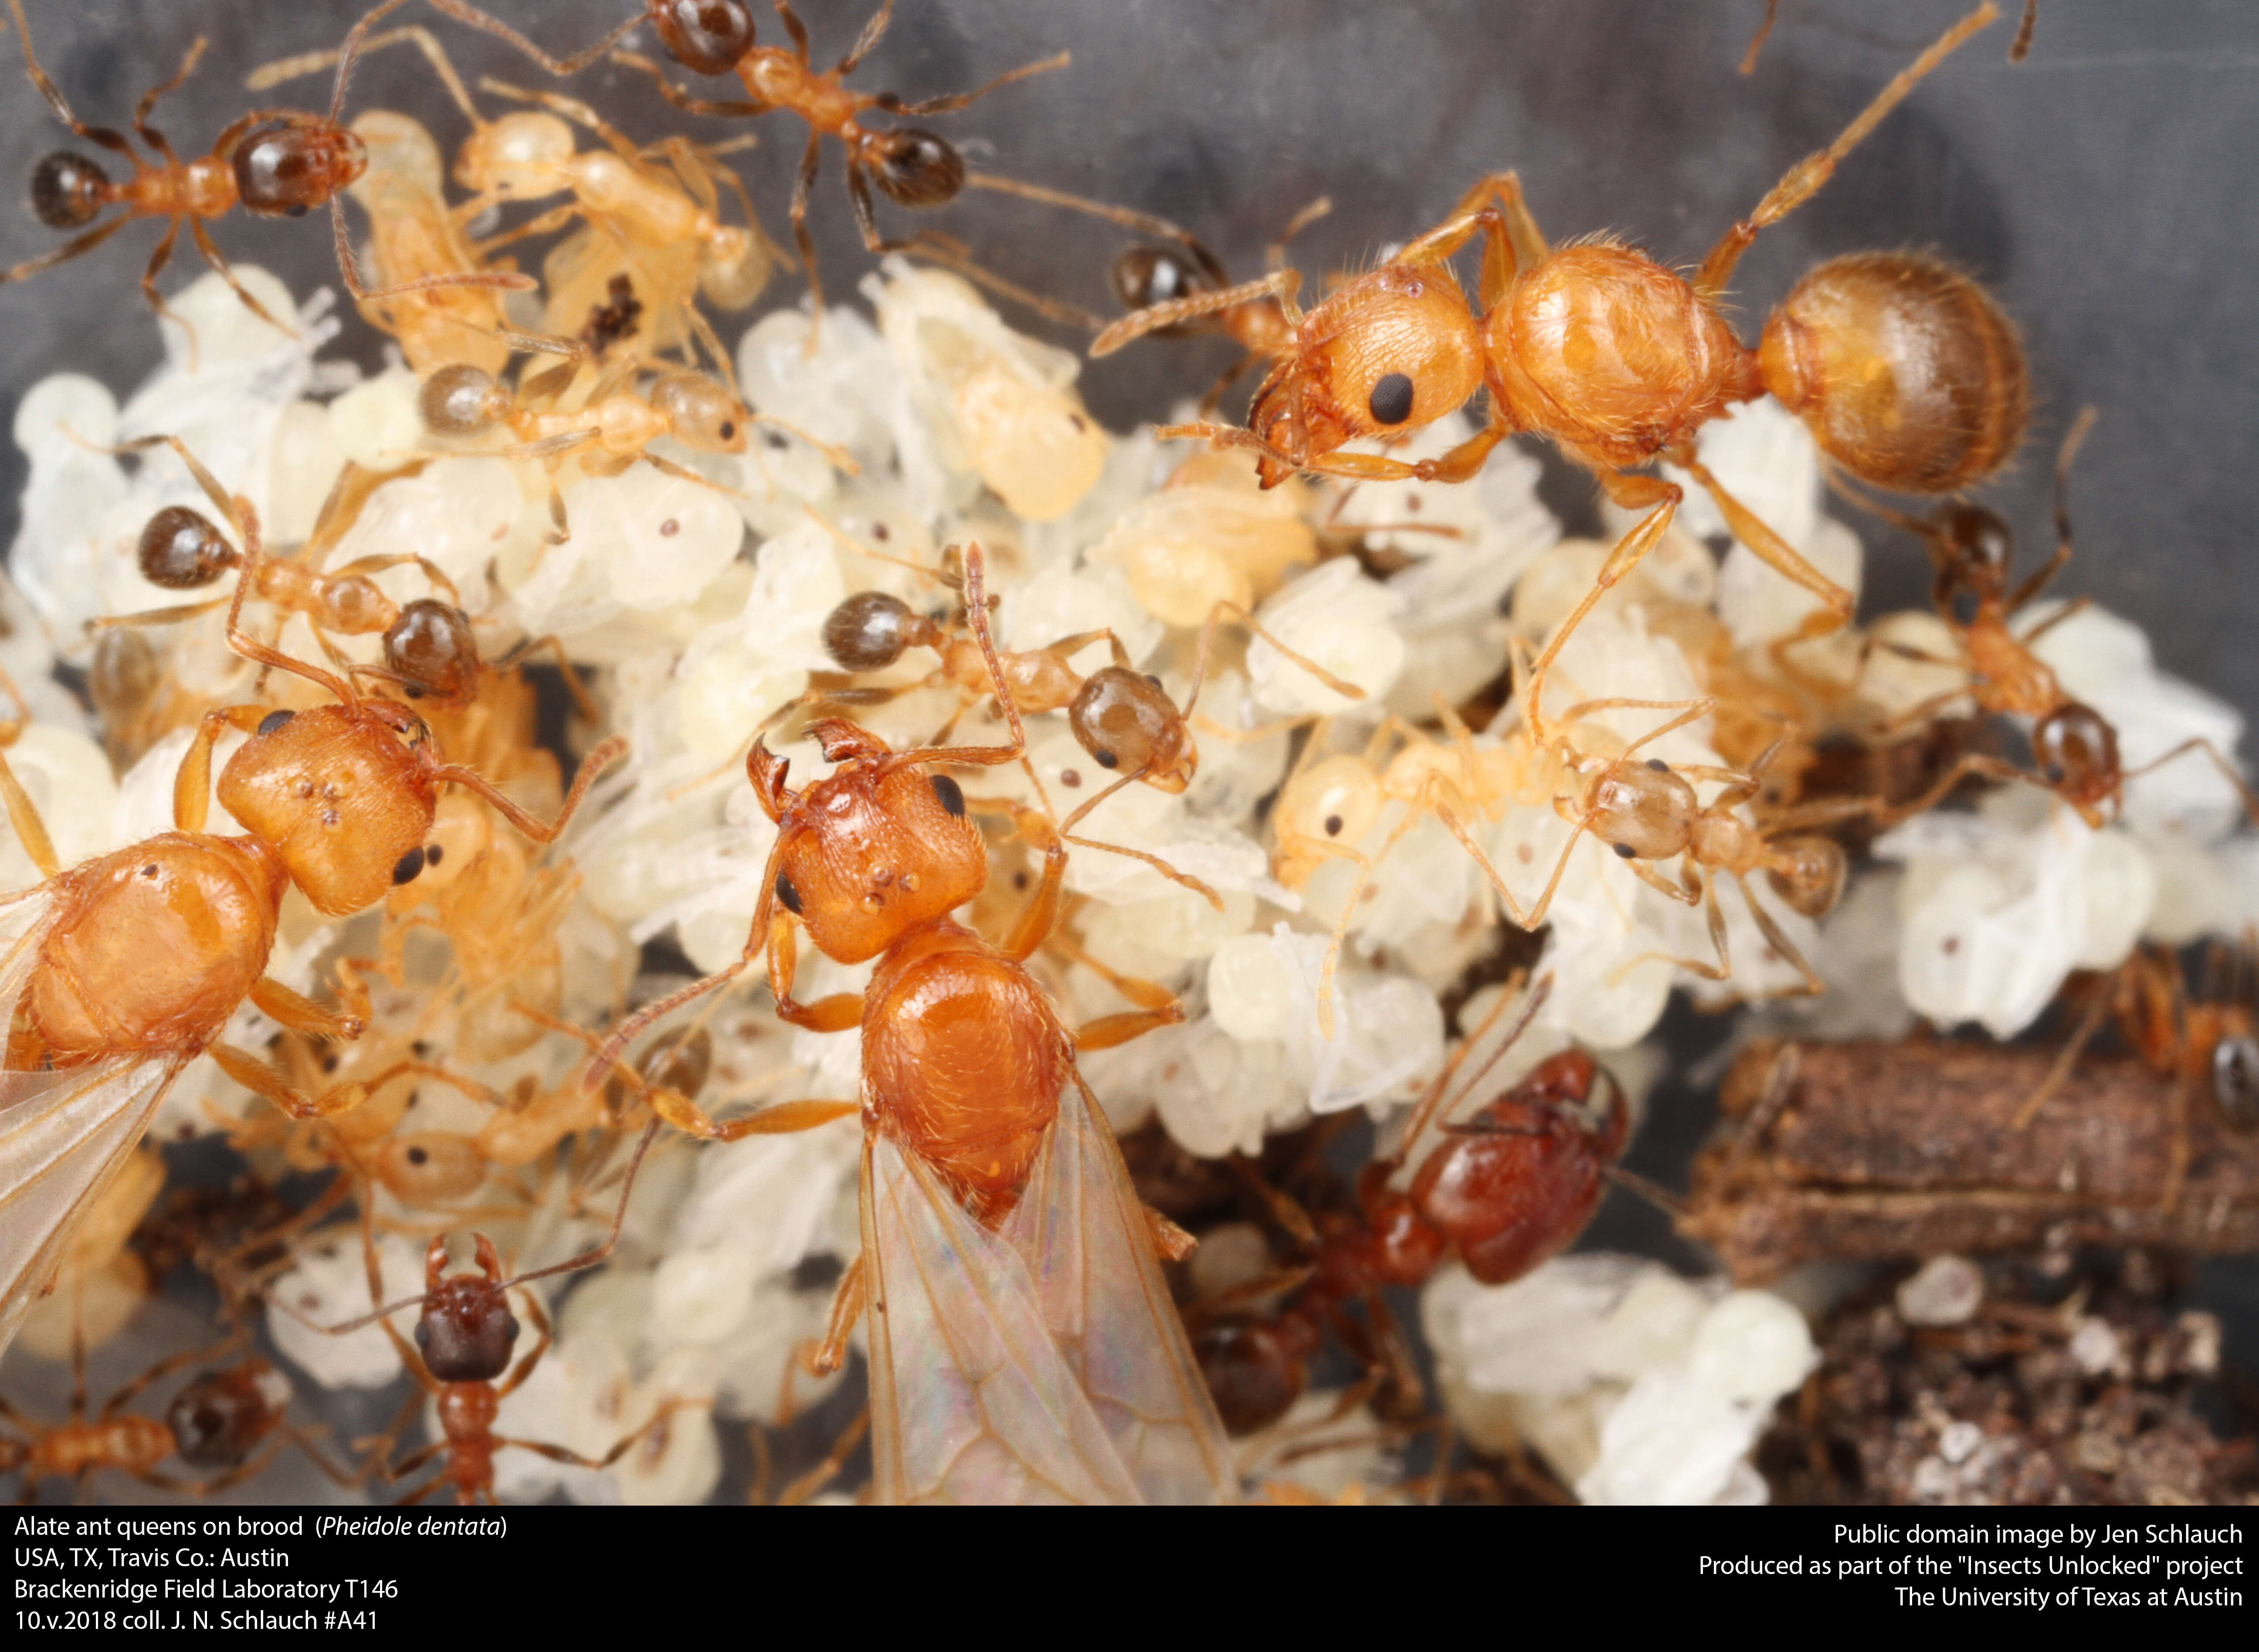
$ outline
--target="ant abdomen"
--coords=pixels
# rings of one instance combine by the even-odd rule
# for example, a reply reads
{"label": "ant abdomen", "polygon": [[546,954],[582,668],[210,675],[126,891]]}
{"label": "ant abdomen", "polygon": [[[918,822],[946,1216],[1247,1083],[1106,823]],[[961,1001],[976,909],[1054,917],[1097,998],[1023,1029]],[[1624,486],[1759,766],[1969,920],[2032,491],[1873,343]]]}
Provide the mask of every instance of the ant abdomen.
{"label": "ant abdomen", "polygon": [[1835,259],[1808,273],[1767,321],[1758,354],[1765,388],[1807,424],[1823,451],[1856,476],[1878,487],[1913,493],[1949,493],[1993,474],[2011,457],[2022,438],[2028,411],[2027,369],[2015,328],[1978,282],[1933,259],[1912,253],[1868,253]]}
{"label": "ant abdomen", "polygon": [[944,138],[922,128],[898,128],[876,135],[865,158],[873,183],[891,200],[906,207],[939,206],[954,199],[964,187],[966,168],[960,152]]}
{"label": "ant abdomen", "polygon": [[1792,908],[1805,916],[1816,919],[1833,910],[1841,898],[1848,873],[1848,863],[1843,849],[1832,838],[1813,836],[1781,839],[1770,845],[1767,883]]}
{"label": "ant abdomen", "polygon": [[301,217],[313,208],[327,205],[335,194],[365,173],[367,162],[366,146],[357,134],[340,127],[277,122],[253,131],[236,147],[232,160],[239,198],[247,210],[264,216]]}
{"label": "ant abdomen", "polygon": [[[1206,266],[1178,247],[1140,246],[1126,251],[1115,260],[1110,269],[1111,286],[1121,301],[1132,310],[1144,310],[1220,288],[1225,285],[1220,271]],[[1154,336],[1178,337],[1215,329],[1216,324],[1211,317],[1153,329]]]}
{"label": "ant abdomen", "polygon": [[165,1414],[182,1461],[197,1468],[225,1470],[240,1466],[280,1421],[291,1394],[288,1379],[265,1361],[253,1359],[236,1366],[202,1374],[177,1392]]}
{"label": "ant abdomen", "polygon": [[1274,1326],[1251,1315],[1234,1314],[1205,1326],[1191,1338],[1194,1355],[1224,1428],[1231,1435],[1243,1436],[1259,1431],[1283,1418],[1304,1392],[1308,1356],[1315,1348],[1316,1339],[1295,1335],[1306,1328],[1298,1316],[1289,1314]]}
{"label": "ant abdomen", "polygon": [[137,548],[137,562],[143,578],[167,589],[186,590],[208,586],[240,559],[239,553],[209,519],[192,509],[175,505],[157,511],[145,526]]}
{"label": "ant abdomen", "polygon": [[826,617],[822,634],[825,652],[842,669],[856,672],[877,671],[894,665],[908,647],[923,641],[932,625],[894,595],[876,589],[850,595]]}
{"label": "ant abdomen", "polygon": [[419,393],[419,410],[427,429],[440,436],[467,437],[488,430],[509,413],[510,400],[492,374],[468,364],[455,364],[439,368],[426,379]]}
{"label": "ant abdomen", "polygon": [[31,182],[31,203],[35,215],[47,226],[60,230],[78,229],[91,222],[110,196],[111,181],[95,161],[70,152],[54,152],[43,158],[35,167]]}
{"label": "ant abdomen", "polygon": [[730,72],[755,45],[755,24],[745,0],[659,0],[649,7],[649,18],[664,47],[675,61],[695,74],[717,76]]}

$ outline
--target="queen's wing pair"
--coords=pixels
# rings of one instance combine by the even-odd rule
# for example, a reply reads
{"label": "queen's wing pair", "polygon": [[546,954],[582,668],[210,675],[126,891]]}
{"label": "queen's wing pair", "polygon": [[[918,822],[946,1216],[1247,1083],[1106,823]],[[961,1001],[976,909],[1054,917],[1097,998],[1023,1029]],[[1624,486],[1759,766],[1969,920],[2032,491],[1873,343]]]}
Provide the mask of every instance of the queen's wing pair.
{"label": "queen's wing pair", "polygon": [[934,1170],[879,1132],[866,1137],[862,1203],[864,1250],[868,1281],[874,1485],[882,1503],[1231,1503],[1238,1493],[1228,1445],[1152,1251],[1151,1232],[1111,1132],[1077,1082],[1069,1088],[1018,1205],[999,1232],[965,1213]]}

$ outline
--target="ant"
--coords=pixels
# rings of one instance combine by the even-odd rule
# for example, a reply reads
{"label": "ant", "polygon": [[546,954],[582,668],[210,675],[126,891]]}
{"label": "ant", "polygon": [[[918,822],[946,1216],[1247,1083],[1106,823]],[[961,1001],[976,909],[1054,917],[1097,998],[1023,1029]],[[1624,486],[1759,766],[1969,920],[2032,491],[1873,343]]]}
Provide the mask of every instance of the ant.
{"label": "ant", "polygon": [[[251,582],[239,580],[227,619],[228,646],[252,663],[306,678],[336,699],[300,711],[236,704],[205,713],[175,778],[174,831],[64,869],[32,799],[0,756],[0,801],[44,881],[0,901],[32,903],[0,962],[0,1005],[11,1012],[0,1101],[26,1145],[0,1165],[0,1200],[14,1213],[0,1235],[0,1347],[51,1274],[88,1208],[142,1134],[173,1080],[207,1052],[228,1076],[296,1117],[317,1117],[353,1107],[367,1091],[348,1084],[309,1098],[259,1058],[221,1041],[229,1019],[246,999],[286,1029],[334,1041],[359,1036],[365,1012],[327,1009],[264,975],[286,893],[296,886],[325,917],[349,915],[420,874],[440,793],[451,785],[477,793],[526,837],[545,844],[561,834],[598,774],[625,749],[616,738],[591,752],[554,822],[538,820],[475,771],[446,761],[420,716],[396,702],[361,697],[352,682],[258,642],[239,623]],[[222,768],[217,795],[246,835],[208,836],[213,745],[228,728],[250,737]],[[246,499],[228,497],[199,466],[198,479],[255,564],[261,552],[256,514]]]}
{"label": "ant", "polygon": [[148,123],[157,100],[186,82],[206,48],[201,36],[192,44],[174,77],[145,94],[136,107],[132,129],[160,160],[155,165],[138,156],[123,133],[81,122],[34,55],[22,0],[8,0],[21,39],[28,74],[56,116],[79,138],[123,155],[135,168],[131,181],[115,184],[94,160],[65,151],[49,154],[33,170],[32,208],[41,221],[55,230],[83,230],[110,206],[126,210],[53,251],[0,273],[0,283],[20,280],[93,251],[129,221],[160,217],[169,221],[140,281],[145,298],[160,316],[174,316],[155,287],[184,224],[203,258],[253,312],[285,332],[290,331],[240,284],[204,225],[239,205],[260,217],[298,217],[325,204],[330,208],[341,276],[351,296],[364,303],[459,286],[529,289],[531,279],[513,273],[449,272],[374,289],[363,286],[351,246],[339,193],[361,176],[368,162],[362,138],[339,124],[351,68],[369,25],[405,2],[383,0],[355,25],[340,50],[330,110],[325,117],[291,110],[253,109],[224,129],[210,154],[182,163],[164,135]]}
{"label": "ant", "polygon": [[[869,110],[916,117],[954,112],[1005,85],[1068,65],[1067,52],[1005,73],[970,92],[908,103],[894,94],[851,92],[843,82],[878,44],[890,23],[894,0],[884,0],[844,57],[828,73],[813,70],[807,30],[787,0],[774,0],[793,48],[756,46],[752,11],[745,0],[644,0],[644,9],[593,46],[559,61],[502,23],[461,0],[430,0],[439,11],[505,41],[555,76],[571,75],[605,55],[649,75],[670,104],[688,113],[748,117],[780,109],[798,115],[809,129],[789,209],[793,231],[820,324],[823,305],[816,248],[805,221],[826,135],[839,140],[846,155],[848,192],[866,248],[873,253],[918,249],[920,239],[888,240],[878,231],[871,187],[901,206],[931,209],[954,200],[968,180],[963,155],[947,139],[921,127],[876,129],[862,124]],[[711,102],[695,98],[666,81],[661,65],[638,53],[613,50],[628,33],[648,19],[673,61],[700,75],[738,74],[752,102]]]}
{"label": "ant", "polygon": [[[1961,644],[1962,659],[1946,660],[1905,645],[1887,644],[1892,652],[1923,663],[1964,666],[1970,682],[1923,701],[1892,720],[1894,726],[1917,722],[1953,701],[1972,700],[1980,713],[2033,718],[2029,741],[2038,770],[2031,773],[1983,751],[1964,751],[1921,794],[1876,816],[1884,827],[1928,809],[1970,776],[2033,784],[2055,794],[2098,830],[2122,804],[2127,782],[2191,751],[2203,751],[2242,797],[2248,817],[2259,822],[2259,796],[2218,747],[2201,736],[2191,738],[2133,770],[2123,767],[2114,727],[2095,709],[2070,697],[2031,646],[2042,634],[2085,607],[2081,599],[2018,635],[2012,623],[2068,563],[2073,545],[2067,492],[2070,470],[2097,416],[2092,406],[2082,409],[2058,452],[2055,479],[2056,550],[2048,561],[2011,590],[2009,580],[2014,539],[2006,522],[1987,508],[1963,502],[1946,505],[1929,521],[1907,516],[1863,499],[1858,502],[1925,542],[1935,565],[1934,600],[1939,614]],[[1970,619],[1960,619],[1957,603],[1965,596],[1972,605]]]}
{"label": "ant", "polygon": [[[1614,1167],[1628,1137],[1628,1116],[1621,1086],[1588,1053],[1574,1046],[1545,1059],[1501,1095],[1443,1129],[1447,1138],[1422,1161],[1405,1186],[1395,1186],[1422,1132],[1442,1114],[1454,1073],[1517,995],[1506,992],[1431,1087],[1396,1150],[1362,1172],[1356,1211],[1321,1215],[1293,1299],[1272,1317],[1229,1311],[1195,1335],[1194,1349],[1229,1430],[1236,1435],[1257,1432],[1283,1417],[1302,1393],[1308,1364],[1330,1326],[1347,1346],[1365,1350],[1369,1377],[1344,1410],[1373,1393],[1416,1394],[1421,1385],[1380,1288],[1422,1285],[1454,1251],[1478,1281],[1497,1286],[1521,1278],[1566,1248],[1589,1222],[1608,1180],[1620,1178],[1653,1193]],[[1470,1094],[1528,1025],[1546,996],[1548,979],[1522,998],[1520,1015],[1458,1095]],[[1276,1290],[1279,1277],[1266,1274],[1229,1295],[1240,1299]],[[1362,1326],[1344,1311],[1352,1301],[1365,1309]]]}
{"label": "ant", "polygon": [[[788,765],[757,740],[746,761],[758,802],[778,828],[748,941],[739,961],[649,1006],[616,1029],[584,1082],[592,1085],[645,1027],[751,970],[764,954],[779,1019],[812,1031],[862,1030],[863,1101],[791,1101],[722,1124],[685,1102],[662,1116],[691,1134],[723,1142],[863,1114],[863,1252],[843,1279],[816,1369],[837,1370],[851,1328],[868,1306],[875,1484],[880,1500],[1233,1501],[1237,1491],[1222,1435],[1156,1263],[1157,1248],[1181,1257],[1187,1237],[1141,1205],[1075,1058],[1183,1020],[1182,1006],[1151,983],[1122,982],[1139,1007],[1069,1030],[1024,966],[1056,925],[1067,851],[1044,814],[1016,810],[1022,834],[1044,856],[1042,879],[1004,943],[994,946],[951,917],[988,883],[987,852],[958,783],[937,767],[1025,763],[1027,733],[989,630],[984,552],[975,544],[961,553],[967,617],[1012,737],[1007,745],[894,749],[846,719],[818,718],[811,729],[834,773],[797,792],[787,784]],[[836,963],[877,962],[868,989],[802,1004],[793,997],[797,924]],[[937,1431],[926,1421],[941,1405],[970,1426]],[[1015,1375],[995,1385],[998,1358]]]}
{"label": "ant", "polygon": [[[1293,334],[1256,393],[1244,429],[1204,423],[1162,427],[1158,434],[1253,449],[1266,487],[1301,471],[1365,480],[1468,481],[1508,435],[1544,434],[1595,474],[1614,504],[1644,514],[1614,546],[1593,587],[1556,629],[1534,667],[1528,710],[1534,730],[1543,679],[1562,646],[1594,605],[1659,542],[1684,495],[1678,484],[1632,468],[1666,458],[1707,489],[1740,542],[1826,605],[1807,623],[1814,636],[1849,622],[1852,598],[1721,488],[1694,452],[1700,425],[1769,391],[1804,421],[1830,459],[1877,487],[1945,494],[1996,471],[2019,445],[2029,402],[2025,363],[2013,326],[1976,282],[1924,255],[1892,253],[1841,257],[1809,273],[1768,319],[1757,350],[1742,344],[1718,308],[1737,261],[1760,232],[1809,198],[1868,132],[1950,53],[1999,16],[1987,0],[1902,70],[1830,146],[1793,166],[1753,212],[1723,233],[1691,281],[1632,248],[1602,239],[1549,248],[1511,172],[1486,177],[1466,193],[1451,217],[1304,314],[1294,271],[1167,303],[1115,322],[1091,346],[1101,356],[1146,333],[1275,294]],[[1490,395],[1488,424],[1444,456],[1415,463],[1339,449],[1355,439],[1405,435],[1464,405],[1479,389]],[[1447,260],[1477,234],[1484,239],[1479,318],[1450,273]]]}
{"label": "ant", "polygon": [[[2020,64],[2027,60],[2035,39],[2039,0],[2025,0],[2020,18],[2007,54],[2008,63]],[[1764,47],[1777,23],[1780,0],[1766,0],[1765,15],[1750,41],[1738,71],[1745,76],[1754,75]]]}

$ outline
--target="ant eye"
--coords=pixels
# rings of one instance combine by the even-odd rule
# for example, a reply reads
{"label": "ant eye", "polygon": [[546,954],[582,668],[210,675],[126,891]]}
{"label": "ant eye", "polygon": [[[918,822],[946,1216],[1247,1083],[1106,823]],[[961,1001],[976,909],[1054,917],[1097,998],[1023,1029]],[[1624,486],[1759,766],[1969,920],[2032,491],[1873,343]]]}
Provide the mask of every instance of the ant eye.
{"label": "ant eye", "polygon": [[290,722],[296,715],[292,710],[283,709],[270,713],[260,722],[255,731],[257,736],[264,737],[278,731]]}
{"label": "ant eye", "polygon": [[1119,765],[1119,757],[1111,751],[1100,749],[1093,751],[1092,757],[1103,767],[1112,771]]}
{"label": "ant eye", "polygon": [[802,911],[802,896],[787,875],[780,872],[773,888],[777,898],[792,914],[798,915]]}
{"label": "ant eye", "polygon": [[1621,858],[1628,860],[1635,858],[1636,852],[1633,845],[1624,843],[1619,843],[1612,845],[1614,851]]}
{"label": "ant eye", "polygon": [[437,843],[426,847],[424,851],[426,865],[430,866],[436,866],[441,863],[444,847]]}
{"label": "ant eye", "polygon": [[1400,424],[1410,417],[1414,407],[1415,388],[1412,378],[1402,373],[1392,373],[1381,378],[1374,386],[1368,401],[1369,413],[1377,423],[1386,425]]}
{"label": "ant eye", "polygon": [[1344,818],[1339,814],[1328,815],[1324,822],[1324,828],[1329,837],[1337,837],[1344,828],[1345,822]]}
{"label": "ant eye", "polygon": [[431,1329],[428,1319],[420,1316],[414,1328],[414,1339],[420,1349],[428,1349],[431,1339]]}
{"label": "ant eye", "polygon": [[930,781],[937,798],[946,811],[953,816],[962,818],[966,810],[965,800],[960,787],[955,780],[945,775],[934,775]]}
{"label": "ant eye", "polygon": [[1658,773],[1669,773],[1669,765],[1664,760],[1658,758],[1650,758],[1646,761],[1646,766],[1651,771]]}
{"label": "ant eye", "polygon": [[418,876],[427,863],[427,851],[422,845],[405,853],[393,868],[392,879],[396,886],[407,884]]}

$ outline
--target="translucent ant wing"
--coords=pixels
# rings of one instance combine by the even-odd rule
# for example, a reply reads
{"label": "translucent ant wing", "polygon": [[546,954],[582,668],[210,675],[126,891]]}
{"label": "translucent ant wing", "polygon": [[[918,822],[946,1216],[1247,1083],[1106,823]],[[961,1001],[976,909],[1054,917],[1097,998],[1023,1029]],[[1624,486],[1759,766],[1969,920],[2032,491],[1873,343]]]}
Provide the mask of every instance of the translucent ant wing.
{"label": "translucent ant wing", "polygon": [[[82,1218],[140,1140],[156,1106],[189,1058],[174,1054],[125,1054],[88,1065],[56,1071],[0,1072],[0,1350],[4,1350],[30,1306],[45,1289]],[[43,897],[8,915],[6,951],[0,958],[0,1029],[11,1025],[51,919]]]}
{"label": "translucent ant wing", "polygon": [[1155,1256],[1151,1228],[1109,1126],[1077,1084],[1062,1093],[1057,1118],[1003,1234],[1028,1264],[1053,1342],[1077,1379],[1146,1502],[1167,1505],[1236,1503],[1239,1488],[1226,1437]]}
{"label": "translucent ant wing", "polygon": [[1033,1282],[1018,1251],[963,1210],[932,1169],[880,1134],[866,1136],[862,1188],[864,1257],[867,1271],[874,1488],[880,1503],[1039,1504],[1137,1504],[1144,1501],[1045,1325]]}

